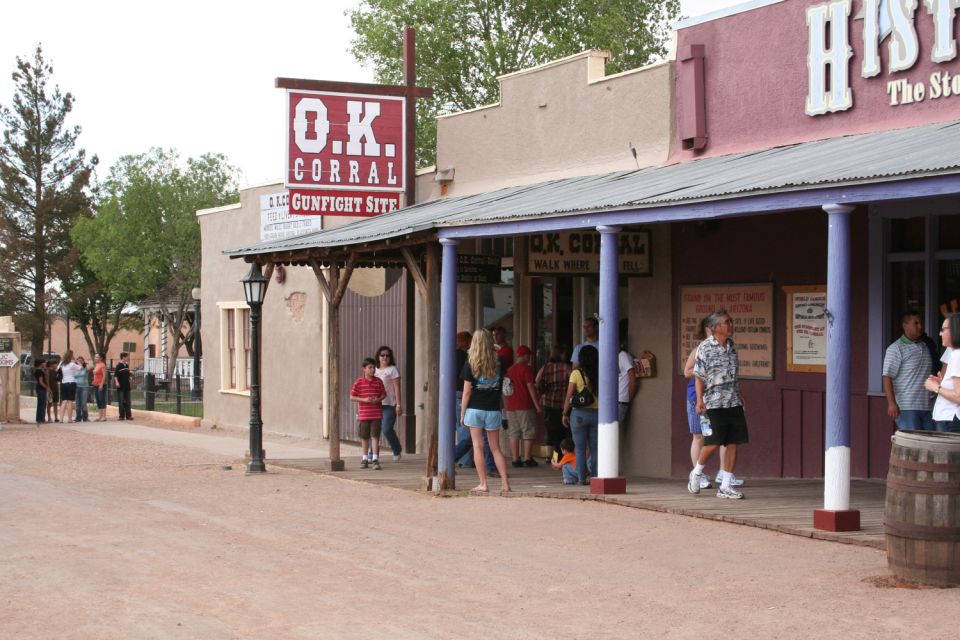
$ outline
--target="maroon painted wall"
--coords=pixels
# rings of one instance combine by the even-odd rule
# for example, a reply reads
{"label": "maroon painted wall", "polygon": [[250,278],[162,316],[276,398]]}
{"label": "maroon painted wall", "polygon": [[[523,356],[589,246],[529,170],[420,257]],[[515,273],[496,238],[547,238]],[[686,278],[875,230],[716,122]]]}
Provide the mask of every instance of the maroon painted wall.
{"label": "maroon painted wall", "polygon": [[[692,45],[705,46],[704,70],[707,147],[701,152],[681,150],[678,125],[671,162],[684,161],[697,157],[726,154],[848,134],[894,129],[960,118],[960,96],[942,97],[908,105],[891,106],[887,90],[888,81],[906,79],[914,83],[928,81],[932,73],[947,72],[952,76],[960,72],[960,56],[944,63],[933,63],[930,58],[933,39],[933,23],[924,3],[919,1],[914,20],[919,40],[919,57],[912,69],[892,74],[888,72],[888,37],[880,46],[881,74],[868,80],[861,77],[863,46],[863,20],[855,19],[864,6],[862,0],[854,0],[848,23],[849,41],[854,53],[849,62],[849,75],[854,104],[850,110],[815,116],[806,116],[808,32],[805,10],[810,6],[822,4],[824,0],[789,0],[759,8],[678,30],[678,51]],[[695,108],[689,91],[684,93],[679,73],[676,78],[677,102],[676,123],[683,122],[684,114]]]}
{"label": "maroon painted wall", "polygon": [[[678,223],[671,229],[674,318],[678,317],[679,285],[773,282],[775,294],[774,319],[775,380],[744,380],[742,386],[751,442],[743,447],[738,458],[738,475],[756,477],[822,477],[824,452],[824,374],[786,371],[786,296],[783,286],[826,283],[827,249],[827,215],[818,209],[799,212],[772,214],[699,223]],[[853,477],[885,477],[893,424],[887,416],[885,399],[867,397],[868,260],[866,211],[861,208],[852,215],[852,290],[851,469]],[[686,382],[681,373],[674,375],[672,423],[672,475],[684,477],[690,470],[690,440],[684,406]],[[674,325],[674,345],[679,343],[679,326]]]}

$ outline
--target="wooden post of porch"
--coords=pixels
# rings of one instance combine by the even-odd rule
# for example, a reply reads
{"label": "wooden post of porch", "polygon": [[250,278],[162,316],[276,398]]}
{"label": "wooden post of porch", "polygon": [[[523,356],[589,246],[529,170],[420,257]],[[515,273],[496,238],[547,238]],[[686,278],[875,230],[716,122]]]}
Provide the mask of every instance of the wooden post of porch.
{"label": "wooden post of porch", "polygon": [[[440,273],[441,269],[440,258],[440,244],[431,241],[426,247],[426,282],[425,323],[427,328],[426,355],[426,387],[425,420],[429,435],[427,463],[427,477],[432,478],[437,475],[438,453],[439,370],[440,330]],[[445,479],[439,478],[432,488],[436,490],[445,488]]]}

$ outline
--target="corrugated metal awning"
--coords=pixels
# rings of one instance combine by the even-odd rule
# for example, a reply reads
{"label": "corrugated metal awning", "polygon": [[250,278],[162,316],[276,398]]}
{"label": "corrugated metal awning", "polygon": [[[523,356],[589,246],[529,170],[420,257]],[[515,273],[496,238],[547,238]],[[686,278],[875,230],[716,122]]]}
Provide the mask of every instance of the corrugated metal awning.
{"label": "corrugated metal awning", "polygon": [[429,237],[440,228],[556,218],[595,212],[638,211],[637,224],[643,224],[642,209],[861,184],[958,174],[960,170],[960,120],[899,130],[840,137],[658,167],[557,180],[426,202],[336,228],[226,251],[229,257],[300,253],[306,250],[341,250],[360,245],[381,245],[413,236]]}

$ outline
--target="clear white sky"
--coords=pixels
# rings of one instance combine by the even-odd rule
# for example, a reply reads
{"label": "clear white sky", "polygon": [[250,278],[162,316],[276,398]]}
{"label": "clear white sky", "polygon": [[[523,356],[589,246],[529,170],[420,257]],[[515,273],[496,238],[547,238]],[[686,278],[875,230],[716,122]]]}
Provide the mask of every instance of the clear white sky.
{"label": "clear white sky", "polygon": [[[109,0],[40,0],[4,3],[3,20],[7,26],[0,41],[0,104],[10,105],[14,86],[10,78],[17,56],[30,56],[38,42],[43,44],[45,58],[54,64],[54,82],[77,98],[70,123],[83,126],[79,145],[100,157],[100,179],[120,155],[144,152],[153,146],[177,148],[185,157],[207,152],[222,152],[243,172],[243,184],[258,184],[282,177],[284,126],[283,91],[273,87],[277,76],[372,82],[372,72],[356,63],[347,51],[352,34],[344,11],[358,3],[350,0],[277,0],[252,4],[219,0],[168,0],[162,3]],[[681,0],[682,15],[693,16],[738,4],[743,0]]]}

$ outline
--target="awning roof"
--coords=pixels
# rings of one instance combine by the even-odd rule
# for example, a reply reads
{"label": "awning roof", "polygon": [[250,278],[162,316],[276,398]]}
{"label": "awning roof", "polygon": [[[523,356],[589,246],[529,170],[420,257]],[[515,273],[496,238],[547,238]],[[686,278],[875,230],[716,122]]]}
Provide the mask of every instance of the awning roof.
{"label": "awning roof", "polygon": [[960,174],[960,120],[905,129],[840,137],[658,167],[557,180],[426,202],[336,228],[226,251],[229,257],[268,256],[272,254],[301,255],[306,251],[334,252],[358,245],[386,248],[386,243],[399,243],[413,236],[427,237],[443,228],[559,218],[597,212],[636,212],[636,224],[644,223],[643,209],[772,194]]}

